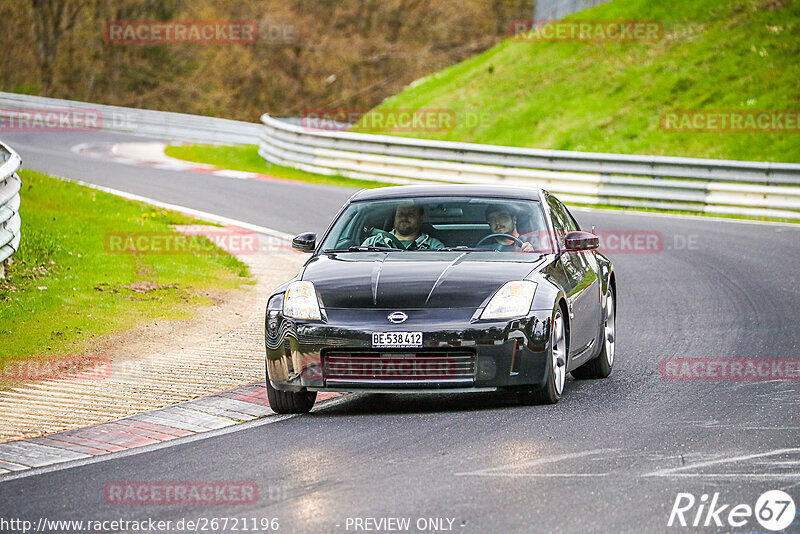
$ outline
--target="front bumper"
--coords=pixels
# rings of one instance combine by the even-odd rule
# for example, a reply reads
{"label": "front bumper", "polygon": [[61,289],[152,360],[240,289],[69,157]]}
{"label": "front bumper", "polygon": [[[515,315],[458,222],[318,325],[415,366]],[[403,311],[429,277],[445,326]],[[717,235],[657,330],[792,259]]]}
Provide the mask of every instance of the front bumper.
{"label": "front bumper", "polygon": [[[266,365],[270,381],[276,389],[292,391],[387,391],[402,392],[435,391],[483,391],[501,388],[524,388],[543,383],[547,376],[547,354],[552,318],[551,310],[532,311],[524,318],[507,321],[473,321],[474,309],[440,309],[406,310],[409,319],[399,325],[391,324],[386,317],[395,310],[353,309],[327,309],[325,321],[303,321],[285,318],[280,310],[268,310],[266,320]],[[422,348],[385,349],[372,347],[372,332],[423,332]]]}

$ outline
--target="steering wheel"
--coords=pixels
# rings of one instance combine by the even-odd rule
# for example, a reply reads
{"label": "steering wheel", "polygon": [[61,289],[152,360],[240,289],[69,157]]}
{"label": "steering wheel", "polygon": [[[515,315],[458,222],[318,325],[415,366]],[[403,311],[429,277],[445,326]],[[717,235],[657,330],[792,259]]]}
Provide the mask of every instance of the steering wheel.
{"label": "steering wheel", "polygon": [[488,235],[483,238],[476,244],[476,248],[480,247],[481,244],[490,239],[500,237],[510,239],[514,241],[516,245],[520,247],[524,246],[524,242],[518,238],[512,235],[504,233],[495,233]]}
{"label": "steering wheel", "polygon": [[396,236],[390,232],[382,230],[383,229],[374,228],[370,231],[372,235],[380,235],[389,239],[393,245],[397,248],[401,250],[406,250],[406,248]]}

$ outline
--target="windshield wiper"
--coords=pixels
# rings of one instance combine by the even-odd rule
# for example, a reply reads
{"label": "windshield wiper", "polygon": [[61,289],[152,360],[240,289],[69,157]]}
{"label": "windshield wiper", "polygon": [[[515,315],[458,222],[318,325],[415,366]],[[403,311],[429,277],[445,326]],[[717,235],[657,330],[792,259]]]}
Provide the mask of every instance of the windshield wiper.
{"label": "windshield wiper", "polygon": [[349,251],[396,251],[401,250],[395,248],[382,246],[370,245],[362,245],[360,246],[354,246],[349,248]]}
{"label": "windshield wiper", "polygon": [[385,252],[394,251],[398,251],[401,249],[395,249],[395,248],[379,246],[371,245],[363,245],[359,246],[353,246],[346,249],[327,249],[322,252],[329,253],[353,252],[374,251],[380,251]]}
{"label": "windshield wiper", "polygon": [[446,247],[439,249],[434,250],[437,251],[446,251],[451,252],[449,251],[466,252],[490,252],[495,250],[493,249],[482,248],[460,247]]}

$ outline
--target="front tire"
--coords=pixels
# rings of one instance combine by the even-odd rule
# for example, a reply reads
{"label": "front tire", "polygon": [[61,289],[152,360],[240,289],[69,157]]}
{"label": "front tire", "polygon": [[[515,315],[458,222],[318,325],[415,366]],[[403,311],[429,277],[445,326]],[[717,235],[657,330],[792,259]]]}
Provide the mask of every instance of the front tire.
{"label": "front tire", "polygon": [[305,392],[294,392],[277,390],[271,384],[268,375],[266,384],[267,388],[267,394],[270,408],[275,412],[279,414],[297,414],[308,413],[312,408],[316,400],[317,392],[303,391]]}
{"label": "front tire", "polygon": [[573,377],[577,379],[598,379],[608,377],[612,371],[615,355],[616,327],[615,321],[616,313],[616,304],[615,293],[613,289],[609,286],[609,292],[606,298],[606,306],[604,310],[605,319],[603,326],[603,345],[599,355],[578,368],[572,371]]}
{"label": "front tire", "polygon": [[567,335],[561,307],[558,307],[554,316],[547,369],[547,377],[545,382],[532,390],[520,392],[519,399],[522,404],[556,404],[560,399],[565,385],[566,375],[566,365],[568,354]]}

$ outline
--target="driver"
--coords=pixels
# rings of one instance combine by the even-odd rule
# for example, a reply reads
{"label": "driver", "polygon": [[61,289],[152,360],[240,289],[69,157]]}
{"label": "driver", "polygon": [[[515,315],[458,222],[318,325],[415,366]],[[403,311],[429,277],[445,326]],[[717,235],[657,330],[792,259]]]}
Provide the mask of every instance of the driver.
{"label": "driver", "polygon": [[[407,250],[437,250],[444,247],[443,243],[437,239],[422,233],[423,215],[423,206],[410,203],[397,205],[394,220],[394,230],[391,232]],[[363,242],[362,246],[383,246],[393,248],[398,248],[392,239],[387,235],[380,234],[369,237]]]}
{"label": "driver", "polygon": [[[499,204],[495,204],[490,206],[486,209],[485,216],[490,228],[492,234],[507,234],[521,240],[517,227],[518,216],[513,208]],[[528,242],[523,242],[521,247],[514,239],[498,236],[492,241],[481,245],[481,248],[486,248],[501,251],[534,251],[533,246]]]}

